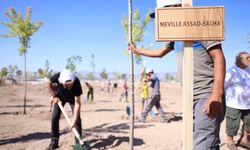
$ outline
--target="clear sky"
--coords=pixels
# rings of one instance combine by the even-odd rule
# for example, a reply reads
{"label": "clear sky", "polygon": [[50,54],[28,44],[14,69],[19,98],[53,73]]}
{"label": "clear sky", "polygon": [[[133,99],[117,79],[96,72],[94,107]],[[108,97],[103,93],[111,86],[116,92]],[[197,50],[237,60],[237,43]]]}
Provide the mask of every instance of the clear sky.
{"label": "clear sky", "polygon": [[[45,61],[49,60],[51,69],[59,71],[65,67],[67,58],[77,55],[81,56],[83,60],[82,64],[77,65],[77,71],[91,71],[91,55],[95,54],[94,62],[96,67],[95,70],[100,72],[104,68],[109,72],[130,72],[130,61],[129,56],[124,55],[122,51],[127,47],[124,36],[124,30],[121,21],[122,16],[127,16],[128,12],[128,7],[127,0],[65,0],[0,0],[0,21],[10,21],[3,13],[7,8],[11,6],[18,12],[25,14],[26,6],[31,6],[33,11],[31,21],[42,21],[43,25],[31,38],[31,43],[27,55],[27,67],[29,71],[37,71],[38,68],[44,68]],[[193,6],[225,6],[225,41],[223,41],[223,48],[227,63],[227,68],[231,67],[234,63],[234,59],[236,54],[241,51],[249,51],[248,46],[245,40],[246,34],[250,32],[250,0],[193,0]],[[23,58],[18,53],[18,49],[20,44],[17,38],[0,38],[0,68],[10,65],[16,65],[23,70]],[[163,73],[176,71],[175,53],[173,52],[162,58],[149,58],[143,57],[147,64],[158,72]],[[137,46],[153,44],[153,48],[160,48],[164,43],[155,43],[154,24],[152,20],[147,28],[145,37],[143,42],[139,43]],[[155,0],[133,0],[133,9],[139,8],[142,17],[143,19],[149,8],[156,8]],[[0,34],[5,33],[8,29],[0,24]]]}

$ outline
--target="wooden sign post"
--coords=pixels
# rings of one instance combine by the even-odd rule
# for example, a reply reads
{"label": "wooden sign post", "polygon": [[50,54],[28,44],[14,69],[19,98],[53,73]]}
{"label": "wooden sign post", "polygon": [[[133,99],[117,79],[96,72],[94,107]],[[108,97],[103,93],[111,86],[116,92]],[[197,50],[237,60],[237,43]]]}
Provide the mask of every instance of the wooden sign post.
{"label": "wooden sign post", "polygon": [[166,7],[156,9],[156,37],[156,41],[168,41],[172,40],[177,41],[185,41],[218,40],[224,40],[224,6],[217,6],[209,7],[205,7],[174,7],[164,8]]}
{"label": "wooden sign post", "polygon": [[[181,149],[186,150],[193,150],[193,50],[192,43],[191,41],[189,42],[185,42],[184,45],[183,57],[182,64],[182,81],[183,85],[182,90],[183,88],[182,98],[183,118],[183,148]],[[184,6],[187,4],[191,6],[192,6],[192,0],[183,0],[183,2],[182,6]]]}
{"label": "wooden sign post", "polygon": [[211,40],[224,40],[224,7],[192,7],[192,0],[182,0],[182,7],[171,7],[157,8],[155,12],[156,12],[156,41],[184,41],[184,49],[182,61],[182,76],[183,94],[182,98],[183,106],[183,150],[193,150],[193,52],[192,41]]}

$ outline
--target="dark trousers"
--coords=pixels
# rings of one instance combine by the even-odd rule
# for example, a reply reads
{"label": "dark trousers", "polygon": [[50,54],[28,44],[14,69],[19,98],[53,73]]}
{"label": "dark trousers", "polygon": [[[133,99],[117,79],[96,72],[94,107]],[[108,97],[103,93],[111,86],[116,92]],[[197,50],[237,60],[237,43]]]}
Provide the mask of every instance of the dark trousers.
{"label": "dark trousers", "polygon": [[[51,137],[52,141],[55,140],[53,141],[58,141],[59,139],[59,122],[61,114],[61,110],[57,104],[55,104],[53,108],[52,116],[51,129]],[[80,136],[82,135],[82,131],[81,120],[80,115],[79,113],[76,123],[76,129],[80,135]],[[75,106],[74,104],[70,104],[70,106],[73,113],[74,111],[74,106]],[[63,102],[62,104],[64,107],[65,103],[65,102]]]}
{"label": "dark trousers", "polygon": [[94,89],[90,90],[87,92],[87,99],[89,102],[89,100],[93,101],[94,95],[94,91],[92,90]]}

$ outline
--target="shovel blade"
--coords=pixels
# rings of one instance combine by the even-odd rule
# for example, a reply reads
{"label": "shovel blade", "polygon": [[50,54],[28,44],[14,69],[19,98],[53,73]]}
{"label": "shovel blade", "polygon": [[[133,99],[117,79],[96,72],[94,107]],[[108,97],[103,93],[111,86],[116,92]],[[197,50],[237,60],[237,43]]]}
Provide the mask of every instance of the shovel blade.
{"label": "shovel blade", "polygon": [[88,142],[84,142],[83,145],[79,144],[77,144],[74,146],[74,150],[91,150],[90,144]]}

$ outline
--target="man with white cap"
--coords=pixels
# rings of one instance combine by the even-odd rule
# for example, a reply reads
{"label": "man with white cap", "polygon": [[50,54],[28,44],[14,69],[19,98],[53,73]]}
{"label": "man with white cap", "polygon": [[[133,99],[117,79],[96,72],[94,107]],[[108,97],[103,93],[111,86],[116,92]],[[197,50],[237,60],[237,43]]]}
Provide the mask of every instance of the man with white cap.
{"label": "man with white cap", "polygon": [[[70,128],[76,127],[77,131],[81,136],[82,131],[81,120],[80,116],[81,100],[80,95],[81,97],[82,92],[82,88],[80,82],[80,81],[74,73],[69,70],[65,69],[62,72],[54,74],[50,79],[48,84],[49,90],[51,94],[51,101],[54,105],[52,114],[51,135],[51,142],[47,150],[50,150],[58,148],[59,136],[59,121],[61,113],[61,111],[58,105],[57,104],[60,100],[62,104],[64,106],[67,102],[70,104],[73,114],[72,124],[71,124]],[[78,141],[75,138],[76,142]]]}
{"label": "man with white cap", "polygon": [[166,117],[164,112],[161,106],[160,102],[161,98],[160,89],[160,81],[156,75],[155,76],[154,72],[152,68],[147,68],[146,71],[146,81],[148,82],[149,86],[149,98],[147,102],[146,106],[144,110],[141,114],[141,118],[140,121],[145,123],[146,117],[151,110],[154,105],[156,107],[158,112],[161,114],[162,122],[168,122],[167,117]]}
{"label": "man with white cap", "polygon": [[[225,99],[223,85],[224,85],[225,71],[225,60],[220,41],[193,41],[194,54],[194,67],[193,96],[194,100],[193,109],[194,118],[193,141],[193,150],[219,150],[220,139],[219,135],[220,131],[220,125],[225,115]],[[137,48],[133,43],[129,43],[129,49],[133,52],[137,54],[152,57],[162,57],[170,52],[175,49],[175,42],[167,42],[165,46],[159,49],[153,50],[149,50],[141,48]],[[164,7],[181,7],[181,0],[157,0],[157,6]],[[154,19],[154,13],[150,15]]]}

